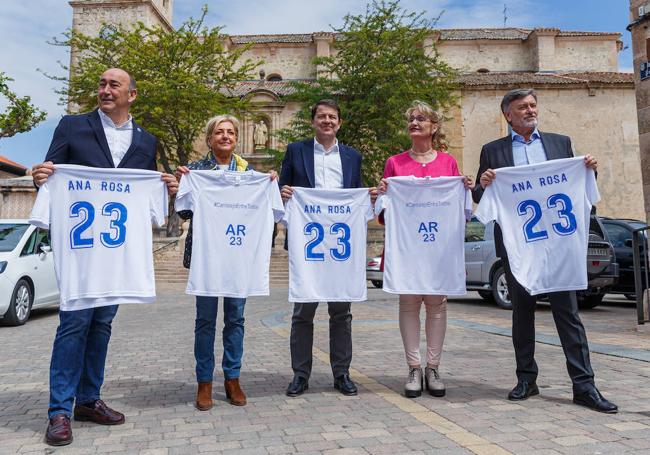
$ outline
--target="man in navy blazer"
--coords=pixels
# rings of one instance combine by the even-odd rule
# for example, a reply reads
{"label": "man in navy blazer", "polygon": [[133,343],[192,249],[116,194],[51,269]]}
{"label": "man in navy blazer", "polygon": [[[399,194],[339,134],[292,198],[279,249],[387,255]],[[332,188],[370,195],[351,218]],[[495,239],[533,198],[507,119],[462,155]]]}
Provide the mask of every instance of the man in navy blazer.
{"label": "man in navy blazer", "polygon": [[[537,127],[537,95],[533,89],[517,89],[507,92],[501,103],[501,110],[512,129],[509,135],[484,145],[481,151],[477,180],[480,184],[473,189],[473,199],[478,204],[485,189],[497,177],[493,169],[543,162],[549,160],[573,157],[570,138],[559,134],[538,132]],[[604,413],[617,413],[617,406],[605,399],[595,386],[585,329],[579,317],[575,291],[549,293],[549,298],[554,319],[565,355],[567,368],[573,384],[573,402]],[[502,259],[510,296],[513,304],[512,327],[512,338],[516,359],[517,385],[509,392],[508,399],[515,401],[524,400],[540,392],[536,382],[538,367],[534,359],[535,341],[534,314],[537,299],[532,296],[518,283],[511,270],[507,253],[503,243],[502,231],[497,223],[494,235],[497,255]],[[585,155],[585,165],[596,170],[598,161],[590,155]]]}
{"label": "man in navy blazer", "polygon": [[[361,155],[357,150],[339,143],[335,135],[341,126],[340,107],[332,100],[321,100],[312,107],[311,115],[315,138],[289,144],[283,160],[279,181],[282,196],[285,201],[293,195],[292,186],[315,188],[357,188],[362,186],[361,175]],[[307,389],[312,366],[313,321],[318,302],[313,303],[294,303],[290,340],[291,360],[294,376],[285,393],[289,396],[299,396]],[[351,321],[350,302],[328,302],[330,337],[330,360],[334,378],[334,387],[346,395],[357,395],[357,388],[349,376],[349,370],[352,354]]]}
{"label": "man in navy blazer", "polygon": [[[70,419],[72,414],[76,420],[90,421],[105,425],[116,425],[124,423],[124,415],[108,407],[100,398],[112,321],[116,314],[118,305],[72,311],[59,311],[60,322],[54,342],[50,368],[50,400],[48,412],[49,422],[44,440],[51,445],[66,445],[72,442]],[[88,113],[64,116],[56,129],[44,163],[33,167],[33,182],[40,187],[55,170],[54,164],[72,164],[103,168],[127,168],[156,170],[156,138],[135,123],[129,113],[130,106],[137,96],[134,79],[124,70],[113,68],[103,73],[99,81],[98,96],[99,109]],[[177,192],[177,182],[173,175],[161,174],[170,194]]]}

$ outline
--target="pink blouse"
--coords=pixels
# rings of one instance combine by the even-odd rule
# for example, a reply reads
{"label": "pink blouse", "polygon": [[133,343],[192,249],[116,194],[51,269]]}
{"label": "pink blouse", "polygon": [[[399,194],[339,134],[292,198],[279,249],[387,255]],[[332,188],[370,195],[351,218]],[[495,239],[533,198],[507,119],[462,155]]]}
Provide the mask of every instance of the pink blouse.
{"label": "pink blouse", "polygon": [[461,176],[456,160],[452,155],[442,151],[438,151],[436,159],[428,163],[420,163],[412,159],[407,151],[389,157],[386,163],[383,178],[398,176],[433,177],[452,176]]}

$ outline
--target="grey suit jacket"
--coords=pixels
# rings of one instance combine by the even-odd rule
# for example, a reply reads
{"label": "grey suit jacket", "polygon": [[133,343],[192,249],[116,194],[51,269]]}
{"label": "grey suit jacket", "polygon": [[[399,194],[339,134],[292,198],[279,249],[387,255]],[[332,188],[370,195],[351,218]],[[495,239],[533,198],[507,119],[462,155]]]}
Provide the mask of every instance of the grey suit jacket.
{"label": "grey suit jacket", "polygon": [[[480,184],[480,176],[488,169],[497,169],[503,167],[507,167],[514,166],[513,150],[512,143],[512,137],[509,135],[484,145],[481,151],[479,168],[475,182],[476,184],[472,194],[474,202],[479,203],[484,191]],[[539,132],[542,143],[548,160],[574,157],[570,138],[561,134]],[[503,258],[507,257],[503,242],[502,233],[498,224],[496,224],[494,232],[496,252],[499,257]]]}

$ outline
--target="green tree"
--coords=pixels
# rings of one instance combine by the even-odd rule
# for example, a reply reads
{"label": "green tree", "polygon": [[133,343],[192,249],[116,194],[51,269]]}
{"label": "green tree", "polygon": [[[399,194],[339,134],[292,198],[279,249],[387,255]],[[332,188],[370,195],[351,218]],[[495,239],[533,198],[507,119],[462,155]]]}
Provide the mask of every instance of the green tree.
{"label": "green tree", "polygon": [[35,126],[46,118],[46,112],[42,111],[30,103],[31,99],[29,96],[20,97],[10,90],[7,83],[15,80],[0,71],[0,96],[6,98],[7,106],[4,112],[0,112],[0,139],[10,137],[16,134],[29,131]]}
{"label": "green tree", "polygon": [[311,135],[309,107],[322,98],[336,98],[342,109],[343,125],[338,135],[339,140],[358,149],[364,156],[364,178],[367,184],[375,184],[382,175],[385,161],[389,156],[407,147],[410,141],[406,131],[404,113],[413,100],[423,100],[440,109],[453,105],[456,72],[439,58],[431,30],[439,18],[427,19],[423,13],[409,12],[400,7],[398,1],[381,1],[369,3],[364,15],[345,15],[343,27],[333,29],[337,33],[334,45],[335,51],[331,57],[316,57],[312,62],[322,69],[314,82],[294,84],[295,92],[291,98],[302,103],[302,107],[289,128],[281,132],[280,137],[287,142]]}
{"label": "green tree", "polygon": [[205,6],[199,19],[190,19],[178,29],[169,32],[159,27],[150,27],[138,22],[133,29],[104,25],[98,37],[91,37],[72,31],[65,32],[63,40],[55,40],[53,44],[67,46],[73,50],[73,62],[70,77],[52,77],[65,83],[64,88],[59,92],[62,104],[70,103],[86,110],[95,108],[98,77],[106,68],[119,67],[130,73],[137,81],[138,98],[131,107],[131,113],[140,124],[158,138],[159,162],[165,171],[171,173],[178,165],[187,163],[193,156],[193,145],[201,133],[208,118],[219,113],[245,114],[250,107],[244,98],[230,95],[237,83],[248,78],[258,64],[242,57],[246,47],[227,50],[224,45],[227,37],[221,33],[222,27],[207,27],[203,25],[207,10]]}

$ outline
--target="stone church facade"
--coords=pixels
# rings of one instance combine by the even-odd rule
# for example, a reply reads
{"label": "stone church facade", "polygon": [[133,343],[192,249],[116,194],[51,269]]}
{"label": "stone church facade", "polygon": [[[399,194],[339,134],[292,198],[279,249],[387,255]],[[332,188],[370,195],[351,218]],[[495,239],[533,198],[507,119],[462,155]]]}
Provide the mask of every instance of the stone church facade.
{"label": "stone church facade", "polygon": [[[619,33],[565,31],[555,28],[533,29],[503,28],[499,29],[457,29],[433,30],[428,39],[436,44],[441,57],[452,66],[460,70],[458,105],[445,113],[449,119],[445,126],[451,150],[464,173],[475,175],[482,144],[507,134],[508,126],[499,110],[500,99],[507,90],[518,87],[533,87],[539,92],[540,130],[556,132],[571,136],[576,154],[594,154],[600,161],[598,181],[602,199],[597,209],[602,216],[645,218],[640,167],[638,132],[633,74],[618,71],[618,54],[622,47]],[[320,70],[312,62],[313,57],[335,55],[336,33],[316,32],[307,34],[231,35],[226,38],[226,49],[249,45],[245,56],[262,63],[259,74],[238,86],[236,95],[250,98],[256,108],[256,118],[243,120],[237,150],[259,167],[270,161],[264,149],[284,147],[272,133],[287,125],[300,107],[286,98],[291,92],[290,80],[312,80]],[[171,29],[173,0],[72,0],[73,28],[88,34],[96,34],[102,23],[130,24],[138,21]],[[205,154],[205,146],[199,142],[196,149]]]}

